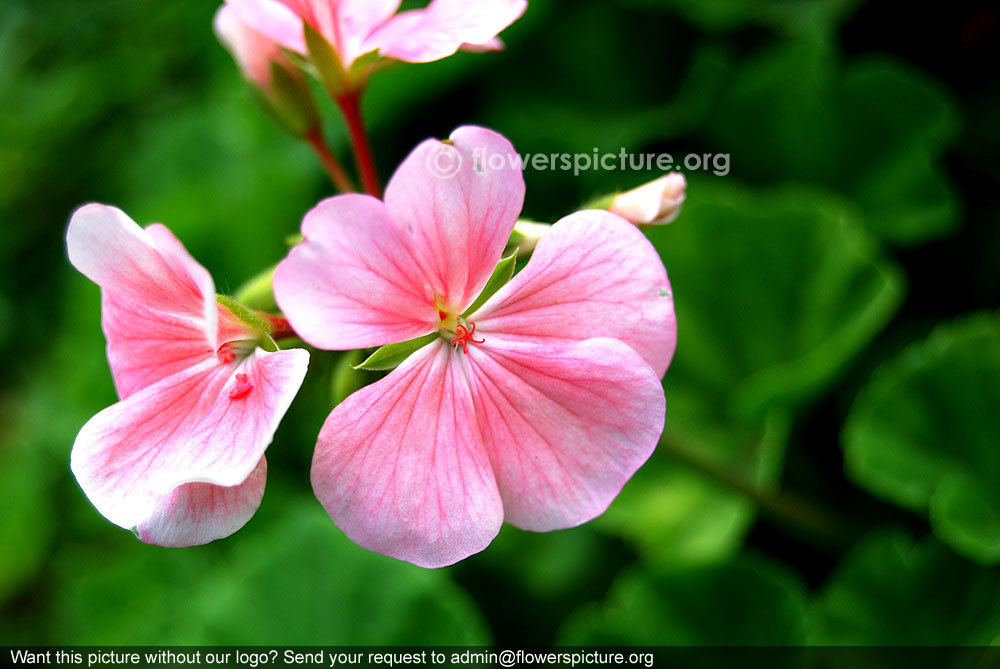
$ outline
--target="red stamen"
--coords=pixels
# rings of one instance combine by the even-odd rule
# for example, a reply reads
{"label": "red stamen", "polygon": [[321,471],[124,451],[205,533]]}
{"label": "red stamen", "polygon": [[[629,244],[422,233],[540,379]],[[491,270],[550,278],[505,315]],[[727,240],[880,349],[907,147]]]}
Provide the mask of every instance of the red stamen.
{"label": "red stamen", "polygon": [[485,342],[485,339],[473,339],[476,327],[475,323],[470,321],[469,325],[471,329],[461,324],[458,324],[456,330],[457,337],[451,340],[451,344],[461,346],[463,353],[468,354],[467,345],[470,343],[480,344]]}
{"label": "red stamen", "polygon": [[216,355],[220,362],[227,364],[233,362],[235,359],[235,354],[232,350],[232,342],[226,342],[218,348]]}
{"label": "red stamen", "polygon": [[253,383],[249,381],[246,374],[238,373],[235,378],[236,380],[236,385],[230,390],[229,395],[230,399],[239,399],[245,397],[252,391],[254,387]]}

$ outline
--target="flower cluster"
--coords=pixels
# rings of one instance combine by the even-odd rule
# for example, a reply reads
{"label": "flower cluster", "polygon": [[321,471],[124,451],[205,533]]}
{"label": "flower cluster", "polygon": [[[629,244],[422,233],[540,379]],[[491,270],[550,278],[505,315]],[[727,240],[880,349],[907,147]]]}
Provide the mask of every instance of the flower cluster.
{"label": "flower cluster", "polygon": [[[664,424],[665,400],[661,382],[677,344],[672,291],[662,261],[636,225],[673,219],[683,197],[683,177],[619,196],[605,208],[576,212],[549,226],[518,224],[526,189],[520,169],[476,170],[474,151],[515,154],[507,139],[486,128],[464,126],[445,140],[426,139],[400,164],[381,197],[376,186],[327,198],[305,215],[301,239],[273,273],[273,293],[281,314],[256,311],[228,296],[217,295],[210,275],[162,224],[141,228],[117,208],[94,204],[75,212],[67,234],[70,261],[100,287],[108,357],[120,401],[95,415],[81,430],[72,451],[72,468],[82,488],[102,515],[148,542],[171,546],[199,544],[229,535],[248,521],[261,501],[266,473],[265,450],[303,381],[310,355],[301,345],[337,351],[380,347],[361,368],[392,370],[334,406],[318,436],[312,467],[312,488],[335,524],[361,546],[423,566],[445,566],[487,547],[504,521],[527,530],[545,531],[578,525],[602,513],[655,448]],[[399,2],[332,0],[229,0],[216,16],[216,29],[246,73],[276,107],[288,109],[291,88],[310,69],[323,80],[335,64],[339,83],[332,95],[355,99],[380,60],[430,61],[458,51],[500,48],[496,34],[524,12],[524,0],[434,0],[427,8],[396,14]],[[457,172],[442,180],[430,167],[443,142],[461,158]],[[531,258],[515,275],[513,257],[502,258],[512,245]],[[362,183],[373,186],[370,161],[358,152]],[[316,122],[301,133],[314,142]]]}

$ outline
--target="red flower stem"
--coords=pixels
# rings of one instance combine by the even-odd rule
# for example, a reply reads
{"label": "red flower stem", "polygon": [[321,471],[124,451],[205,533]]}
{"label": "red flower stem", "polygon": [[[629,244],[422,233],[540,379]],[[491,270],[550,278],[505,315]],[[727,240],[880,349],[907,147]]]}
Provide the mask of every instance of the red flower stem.
{"label": "red flower stem", "polygon": [[342,193],[354,192],[356,188],[337,159],[329,149],[319,127],[315,127],[306,133],[305,138],[314,150],[324,167],[335,188]]}
{"label": "red flower stem", "polygon": [[381,190],[370,146],[361,115],[360,110],[360,91],[355,91],[339,97],[336,100],[346,120],[354,151],[363,189],[368,193],[376,197],[381,197]]}

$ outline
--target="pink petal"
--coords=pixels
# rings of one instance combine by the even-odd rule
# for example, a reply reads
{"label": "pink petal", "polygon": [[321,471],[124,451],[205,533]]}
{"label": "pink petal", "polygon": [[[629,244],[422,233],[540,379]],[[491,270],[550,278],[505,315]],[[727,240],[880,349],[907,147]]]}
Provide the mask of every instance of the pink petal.
{"label": "pink petal", "polygon": [[498,261],[522,206],[524,198],[524,182],[517,155],[509,142],[499,134],[484,128],[465,126],[454,130],[448,143],[430,139],[419,144],[397,169],[386,189],[385,201],[390,217],[403,228],[410,231],[414,258],[422,267],[441,306],[450,313],[460,313],[478,296]]}
{"label": "pink petal", "polygon": [[680,172],[672,172],[662,177],[616,196],[608,207],[609,211],[618,215],[633,223],[641,225],[650,224],[664,224],[674,221],[679,213],[685,198],[686,180]]}
{"label": "pink petal", "polygon": [[[101,513],[120,527],[133,528],[157,514],[151,503],[187,483],[207,483],[226,487],[242,484],[255,470],[280,421],[301,384],[308,364],[308,353],[300,349],[268,353],[259,349],[237,366],[210,359],[143,388],[94,416],[79,432],[72,451],[71,466],[83,490]],[[234,399],[229,394],[241,386],[237,375],[244,375],[253,388]]]}
{"label": "pink petal", "polygon": [[399,8],[400,0],[339,0],[336,4],[336,16],[339,27],[341,57],[346,68],[359,56],[366,52],[364,48],[365,41],[370,34],[392,17]]}
{"label": "pink petal", "polygon": [[233,7],[224,4],[217,11],[213,21],[213,25],[216,35],[231,53],[246,78],[264,90],[270,90],[270,69],[272,61],[284,62],[284,58],[280,52],[275,42],[239,19]]}
{"label": "pink petal", "polygon": [[498,37],[481,44],[470,44],[466,43],[461,46],[461,50],[473,53],[481,53],[501,51],[505,49],[505,43]]}
{"label": "pink petal", "polygon": [[259,33],[266,36],[272,41],[300,54],[306,54],[307,50],[305,44],[303,30],[303,19],[284,3],[273,0],[226,0],[226,5],[232,9],[235,16],[243,23]]}
{"label": "pink petal", "polygon": [[442,340],[422,348],[385,378],[355,393],[331,412],[320,434],[312,466],[313,489],[332,519],[353,541],[371,550],[430,568],[448,565],[485,548],[501,528],[503,507],[476,423],[466,374],[469,369]]}
{"label": "pink petal", "polygon": [[141,304],[147,308],[200,323],[208,341],[214,341],[216,328],[216,309],[214,284],[208,272],[190,256],[178,240],[163,225],[152,225],[144,230],[117,208],[91,203],[77,210],[70,221],[67,237],[69,259],[79,271],[117,298]]}
{"label": "pink petal", "polygon": [[660,377],[665,373],[676,347],[676,325],[671,287],[661,260],[652,246],[640,231],[616,215],[603,211],[590,210],[575,213],[560,220],[541,238],[527,266],[472,316],[480,333],[496,332],[541,344],[609,337],[621,340],[637,351]]}
{"label": "pink petal", "polygon": [[103,290],[102,297],[102,324],[107,340],[107,356],[119,398],[124,399],[145,387],[213,357],[216,349],[206,337],[201,325],[195,321],[152,310]]}
{"label": "pink petal", "polygon": [[265,488],[267,465],[264,457],[243,483],[228,488],[207,483],[186,483],[163,495],[153,495],[145,507],[149,509],[149,516],[137,521],[133,529],[142,542],[171,547],[199,545],[228,536],[245,525],[259,507]]}
{"label": "pink petal", "polygon": [[407,340],[434,331],[437,321],[433,292],[410,251],[408,235],[389,219],[384,204],[370,196],[350,194],[324,200],[305,216],[302,229],[306,239],[292,250],[275,272],[274,289],[278,304],[299,335],[312,345],[326,349],[353,349]]}
{"label": "pink petal", "polygon": [[503,500],[505,521],[527,530],[546,531],[580,525],[603,512],[633,474],[653,452],[664,425],[665,398],[659,379],[632,348],[615,339],[599,338],[579,342],[538,345],[487,334],[485,345],[470,348],[468,363],[474,381],[476,413]]}
{"label": "pink petal", "polygon": [[522,15],[527,6],[526,0],[482,0],[478,2],[470,2],[466,0],[434,0],[426,9],[403,12],[387,22],[370,36],[364,45],[366,51],[378,48],[383,56],[409,62],[429,62],[452,55],[465,44],[479,45],[489,43],[500,32]]}

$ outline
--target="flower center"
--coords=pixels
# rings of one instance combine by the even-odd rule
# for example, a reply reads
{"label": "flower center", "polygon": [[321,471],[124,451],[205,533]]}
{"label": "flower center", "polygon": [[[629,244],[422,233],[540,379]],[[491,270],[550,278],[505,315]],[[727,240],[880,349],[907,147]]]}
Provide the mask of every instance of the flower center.
{"label": "flower center", "polygon": [[220,346],[216,352],[216,356],[219,361],[224,364],[228,364],[233,362],[238,358],[242,358],[248,356],[254,349],[257,343],[253,340],[235,340],[226,342]]}
{"label": "flower center", "polygon": [[475,339],[474,337],[476,326],[474,322],[468,321],[469,328],[462,324],[457,325],[455,333],[457,336],[449,342],[457,347],[460,346],[463,352],[468,355],[467,345],[470,343],[480,344],[485,342],[485,339]]}

